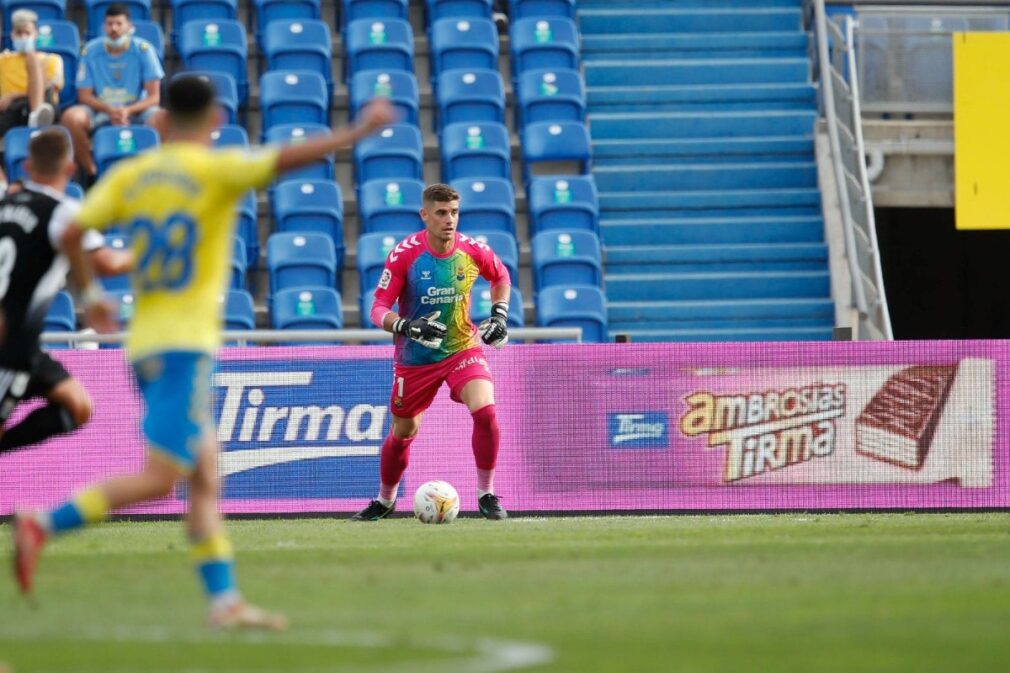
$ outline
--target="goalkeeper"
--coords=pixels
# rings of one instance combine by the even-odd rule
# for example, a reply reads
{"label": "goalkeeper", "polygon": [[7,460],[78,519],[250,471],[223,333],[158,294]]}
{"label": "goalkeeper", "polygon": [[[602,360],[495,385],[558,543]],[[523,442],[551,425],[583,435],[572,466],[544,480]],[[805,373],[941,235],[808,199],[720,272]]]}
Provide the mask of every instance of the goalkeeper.
{"label": "goalkeeper", "polygon": [[[487,245],[457,232],[460,194],[446,184],[432,184],[425,189],[420,216],[425,229],[406,238],[391,249],[377,287],[371,317],[373,323],[394,334],[395,348],[394,382],[391,395],[392,427],[381,448],[379,496],[351,518],[358,521],[380,520],[394,511],[398,485],[408,464],[410,446],[419,429],[422,413],[429,407],[443,382],[449,385],[452,400],[467,405],[473,419],[472,446],[477,469],[477,491],[479,511],[488,519],[504,519],[508,516],[494,493],[493,480],[499,445],[499,427],[496,416],[492,373],[482,351],[481,342],[500,348],[508,342],[507,323],[511,279],[501,261]],[[470,318],[471,291],[478,275],[491,282],[492,317],[475,326]]]}

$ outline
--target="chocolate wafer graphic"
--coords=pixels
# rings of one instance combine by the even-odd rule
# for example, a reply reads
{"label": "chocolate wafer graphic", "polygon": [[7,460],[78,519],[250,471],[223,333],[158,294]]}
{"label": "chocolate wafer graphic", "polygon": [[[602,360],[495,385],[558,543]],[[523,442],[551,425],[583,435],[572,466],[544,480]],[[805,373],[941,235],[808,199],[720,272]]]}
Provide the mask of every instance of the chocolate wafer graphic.
{"label": "chocolate wafer graphic", "polygon": [[923,465],[956,375],[958,364],[951,365],[917,366],[908,367],[891,376],[875,394],[856,420],[856,451],[860,454],[910,469],[920,469]]}

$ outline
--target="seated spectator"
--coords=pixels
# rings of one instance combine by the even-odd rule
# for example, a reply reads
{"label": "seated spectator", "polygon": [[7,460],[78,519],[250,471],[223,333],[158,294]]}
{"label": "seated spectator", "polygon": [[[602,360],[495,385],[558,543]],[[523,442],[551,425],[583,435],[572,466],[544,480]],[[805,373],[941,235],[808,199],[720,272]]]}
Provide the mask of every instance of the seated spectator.
{"label": "seated spectator", "polygon": [[60,90],[64,84],[63,64],[60,55],[36,51],[36,40],[38,36],[38,18],[36,13],[27,9],[20,9],[13,12],[11,18],[11,38],[13,49],[0,52],[0,137],[11,128],[21,126],[46,126],[53,123]]}
{"label": "seated spectator", "polygon": [[135,36],[127,7],[123,4],[113,3],[106,9],[103,28],[105,35],[89,42],[83,50],[77,76],[78,98],[79,104],[69,108],[63,113],[61,122],[71,133],[77,163],[88,176],[96,175],[96,168],[91,151],[90,134],[96,129],[109,124],[118,126],[147,123],[157,111],[160,100],[160,82],[164,75],[164,70],[152,45],[143,39]]}

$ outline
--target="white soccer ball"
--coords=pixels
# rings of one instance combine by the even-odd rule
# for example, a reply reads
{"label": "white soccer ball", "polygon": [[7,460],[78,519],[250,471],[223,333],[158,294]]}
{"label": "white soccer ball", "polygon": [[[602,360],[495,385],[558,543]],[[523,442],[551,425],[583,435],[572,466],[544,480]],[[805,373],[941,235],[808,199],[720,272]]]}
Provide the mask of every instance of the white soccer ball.
{"label": "white soccer ball", "polygon": [[414,495],[414,514],[421,523],[434,524],[451,523],[459,514],[460,502],[458,494],[452,485],[444,481],[429,481],[419,487]]}

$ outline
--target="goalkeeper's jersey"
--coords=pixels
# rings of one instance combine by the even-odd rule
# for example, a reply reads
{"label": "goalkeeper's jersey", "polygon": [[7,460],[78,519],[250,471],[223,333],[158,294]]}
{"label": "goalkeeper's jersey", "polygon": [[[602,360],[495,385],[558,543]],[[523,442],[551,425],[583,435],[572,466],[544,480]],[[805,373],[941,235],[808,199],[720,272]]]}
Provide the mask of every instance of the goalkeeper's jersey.
{"label": "goalkeeper's jersey", "polygon": [[371,315],[373,323],[380,327],[386,314],[398,303],[397,312],[401,317],[412,320],[438,311],[438,320],[447,325],[447,335],[439,349],[430,349],[401,335],[395,335],[395,360],[399,365],[421,365],[439,362],[454,354],[480,345],[480,338],[471,317],[471,295],[478,277],[483,277],[494,287],[510,284],[509,275],[501,261],[486,243],[458,233],[450,252],[438,254],[429,247],[426,231],[421,231],[404,239],[390,251],[377,287]]}

